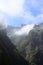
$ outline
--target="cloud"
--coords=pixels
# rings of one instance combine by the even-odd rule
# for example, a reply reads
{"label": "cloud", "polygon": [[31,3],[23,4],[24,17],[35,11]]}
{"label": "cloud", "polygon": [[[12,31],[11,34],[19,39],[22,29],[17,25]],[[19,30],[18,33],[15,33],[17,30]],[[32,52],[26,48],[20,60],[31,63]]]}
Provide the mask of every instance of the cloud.
{"label": "cloud", "polygon": [[[43,0],[0,0],[0,12],[2,12],[2,13],[0,13],[0,16],[1,18],[0,19],[4,19],[4,21],[7,21],[7,23],[9,23],[9,21],[11,21],[10,24],[13,21],[17,22],[15,23],[15,26],[16,24],[18,25],[18,22],[20,25],[22,23],[24,24],[24,23],[27,24],[31,22],[32,25],[34,23],[35,24],[35,23],[39,23],[43,21]],[[12,21],[11,21],[12,18]],[[4,13],[4,14],[3,14]],[[8,16],[7,15],[8,15]],[[23,19],[23,20],[22,20]],[[21,23],[20,22],[21,22]]]}
{"label": "cloud", "polygon": [[15,35],[26,35],[30,32],[29,31],[33,29],[34,25],[35,24],[30,24],[32,25],[27,25],[23,26],[20,30],[15,32]]}
{"label": "cloud", "polygon": [[[26,0],[25,7],[26,12],[27,11],[31,11],[33,16],[36,15],[37,17],[38,14],[42,14],[43,12],[43,0]],[[36,14],[35,15],[35,13],[36,13]]]}
{"label": "cloud", "polygon": [[4,19],[0,19],[0,30],[6,29],[7,25],[5,23]]}
{"label": "cloud", "polygon": [[25,20],[24,23],[28,24],[29,23],[34,24],[38,24],[42,22],[43,24],[43,14],[38,14],[40,15],[34,16],[30,13],[32,12],[26,13],[28,12],[25,12],[24,19]]}
{"label": "cloud", "polygon": [[43,22],[43,0],[26,0],[25,3],[25,13],[24,18],[26,21],[24,22],[30,23],[31,21],[31,25],[33,22],[35,24]]}
{"label": "cloud", "polygon": [[24,0],[0,0],[0,11],[4,12],[9,15],[14,16],[16,16],[22,13],[23,10]]}

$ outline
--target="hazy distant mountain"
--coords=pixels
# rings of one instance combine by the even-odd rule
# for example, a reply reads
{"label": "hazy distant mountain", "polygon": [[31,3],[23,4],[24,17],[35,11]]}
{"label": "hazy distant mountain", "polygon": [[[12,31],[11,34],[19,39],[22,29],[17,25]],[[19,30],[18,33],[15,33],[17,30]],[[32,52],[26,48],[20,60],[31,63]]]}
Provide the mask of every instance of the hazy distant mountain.
{"label": "hazy distant mountain", "polygon": [[21,27],[17,27],[11,26],[9,25],[7,28],[7,34],[8,36],[15,45],[18,45],[24,42],[24,41],[28,35],[31,29],[32,30],[33,29],[35,31],[39,30],[37,31],[42,30],[43,30],[43,23],[42,23],[38,25],[32,25],[26,24],[22,24]]}
{"label": "hazy distant mountain", "polygon": [[38,25],[35,25],[34,28],[36,30],[42,30],[43,28],[43,23],[42,23]]}
{"label": "hazy distant mountain", "polygon": [[19,30],[21,28],[17,27],[16,27],[8,25],[7,28],[7,33],[9,36],[13,36],[15,32]]}
{"label": "hazy distant mountain", "polygon": [[33,29],[34,25],[22,24],[21,27],[17,27],[9,26],[7,28],[7,34],[9,38],[10,38],[13,43],[15,42],[15,45],[18,45],[19,42],[19,44],[24,41],[30,30]]}

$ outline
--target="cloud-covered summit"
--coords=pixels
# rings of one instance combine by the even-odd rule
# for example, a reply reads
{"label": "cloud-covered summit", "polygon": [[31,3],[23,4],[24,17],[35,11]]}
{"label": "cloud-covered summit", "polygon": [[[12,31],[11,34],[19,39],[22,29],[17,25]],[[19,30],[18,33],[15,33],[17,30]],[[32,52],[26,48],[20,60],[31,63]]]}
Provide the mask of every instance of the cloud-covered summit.
{"label": "cloud-covered summit", "polygon": [[30,24],[32,25],[26,25],[24,26],[19,30],[15,32],[15,35],[28,35],[29,32],[31,32],[29,31],[33,29],[34,25],[35,24]]}

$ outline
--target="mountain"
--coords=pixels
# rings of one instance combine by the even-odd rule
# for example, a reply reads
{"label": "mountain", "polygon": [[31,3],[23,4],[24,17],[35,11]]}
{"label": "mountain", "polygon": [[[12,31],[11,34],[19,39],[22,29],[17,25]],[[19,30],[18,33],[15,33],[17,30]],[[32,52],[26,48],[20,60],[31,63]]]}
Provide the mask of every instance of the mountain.
{"label": "mountain", "polygon": [[19,30],[20,28],[19,27],[15,27],[8,25],[7,28],[7,33],[9,36],[13,36],[15,32]]}
{"label": "mountain", "polygon": [[31,46],[36,47],[34,46],[39,46],[39,44],[40,42],[40,45],[43,44],[42,42],[41,44],[41,40],[42,39],[43,41],[43,38],[40,37],[43,37],[43,23],[42,23],[38,25],[36,25],[34,26],[32,30],[31,29],[25,40],[23,44],[24,46],[24,43],[26,47],[27,46],[29,45],[29,42]]}
{"label": "mountain", "polygon": [[[7,35],[9,38],[13,43],[14,44],[14,47],[16,45],[17,47],[15,47],[16,48],[18,49],[19,53],[24,58],[29,62],[30,65],[43,65],[43,23],[40,24],[38,25],[29,26],[29,25],[23,25],[21,27],[18,28],[18,27],[9,27],[6,29],[7,30]],[[2,37],[2,39],[4,39],[3,37],[7,38],[5,36]],[[10,53],[9,49],[8,49],[8,46],[7,48],[9,52]],[[10,32],[10,34],[8,35],[8,32]],[[15,52],[14,54],[16,55],[15,53],[18,51],[15,52],[15,49],[14,52]],[[13,48],[12,44],[11,47]],[[3,40],[2,42],[5,41]],[[9,42],[10,44],[11,42]],[[11,51],[12,52],[11,55],[13,52]],[[20,65],[22,65],[21,63]],[[18,57],[18,55],[17,56]],[[17,63],[18,64],[18,62]],[[9,29],[10,28],[10,29]],[[14,29],[13,29],[14,28]],[[9,29],[9,30],[8,29]],[[13,30],[12,29],[13,29]],[[16,31],[15,31],[16,30]],[[6,41],[7,41],[7,40]],[[6,43],[6,42],[5,43]],[[7,42],[8,43],[8,42]],[[9,45],[9,44],[8,44]],[[6,46],[5,46],[6,47]],[[9,47],[10,48],[10,47]],[[18,54],[18,53],[17,53]],[[18,58],[19,59],[19,58]],[[24,65],[24,64],[23,64]]]}
{"label": "mountain", "polygon": [[10,38],[14,45],[14,41],[16,46],[17,45],[23,42],[31,29],[33,29],[34,25],[23,24],[19,27],[8,26],[7,29],[7,34],[9,38]]}
{"label": "mountain", "polygon": [[38,25],[35,25],[34,28],[38,30],[39,30],[43,29],[43,23],[42,23]]}
{"label": "mountain", "polygon": [[12,44],[12,43],[5,33],[2,33],[7,31],[3,30],[5,31],[1,30],[0,31],[0,65],[29,65],[29,62],[27,61],[21,56],[16,48],[16,46]]}
{"label": "mountain", "polygon": [[[31,25],[27,24],[26,26],[26,24],[22,24],[21,27],[15,27],[8,25],[7,28],[7,33],[11,34],[13,35],[11,36],[15,35],[19,35],[17,36],[22,35],[27,35],[28,33],[34,26],[33,24]],[[13,33],[14,34],[12,34],[12,33]]]}
{"label": "mountain", "polygon": [[43,23],[42,23],[38,25],[35,25],[34,27],[29,33],[27,37],[24,41],[24,42],[19,45],[18,48],[19,51],[21,55],[29,61],[31,65],[43,65]]}

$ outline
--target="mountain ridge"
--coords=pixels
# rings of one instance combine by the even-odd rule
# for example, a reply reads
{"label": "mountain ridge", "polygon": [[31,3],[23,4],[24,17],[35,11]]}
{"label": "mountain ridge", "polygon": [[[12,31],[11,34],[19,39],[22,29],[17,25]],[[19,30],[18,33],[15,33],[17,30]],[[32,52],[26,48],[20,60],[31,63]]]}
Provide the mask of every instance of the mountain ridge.
{"label": "mountain ridge", "polygon": [[[25,40],[26,37],[31,29],[33,28],[34,25],[33,24],[32,25],[26,24],[24,25],[23,24],[20,27],[11,27],[11,26],[9,26],[7,27],[7,35],[8,35],[8,37],[11,39],[12,42],[13,42],[13,45],[15,41],[15,46],[16,44],[18,45],[20,42],[23,42],[23,40]],[[25,29],[27,29],[25,30]],[[22,40],[22,41],[21,41]]]}

